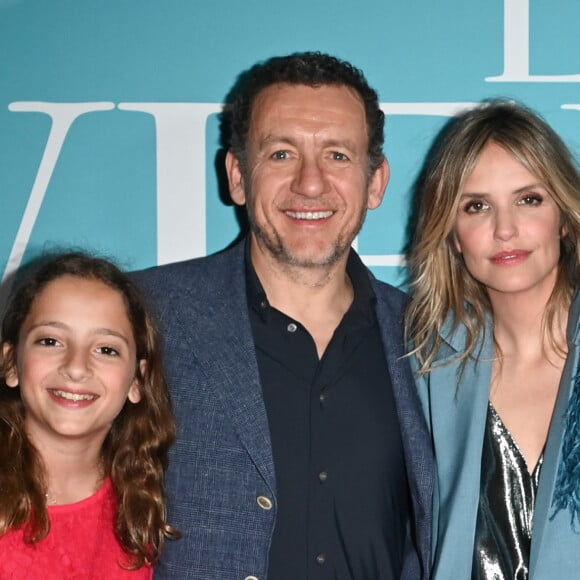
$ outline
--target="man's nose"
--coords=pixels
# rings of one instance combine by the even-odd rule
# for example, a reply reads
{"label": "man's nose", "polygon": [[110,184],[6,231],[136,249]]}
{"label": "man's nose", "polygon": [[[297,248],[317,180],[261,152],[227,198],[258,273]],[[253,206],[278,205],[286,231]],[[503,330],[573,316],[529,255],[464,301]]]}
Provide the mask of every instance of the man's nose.
{"label": "man's nose", "polygon": [[296,173],[292,182],[292,191],[304,196],[315,197],[319,196],[328,190],[328,183],[322,162],[314,158],[310,158],[305,156],[300,161],[296,169]]}

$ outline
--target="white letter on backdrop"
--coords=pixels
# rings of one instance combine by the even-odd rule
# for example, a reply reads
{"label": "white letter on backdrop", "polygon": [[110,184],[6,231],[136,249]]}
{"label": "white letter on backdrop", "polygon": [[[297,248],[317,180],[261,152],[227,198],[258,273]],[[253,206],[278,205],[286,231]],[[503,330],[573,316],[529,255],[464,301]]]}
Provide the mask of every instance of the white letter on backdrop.
{"label": "white letter on backdrop", "polygon": [[213,103],[119,103],[118,108],[122,110],[144,112],[154,116],[157,136],[157,263],[161,264],[206,255],[206,141],[205,136],[207,119],[210,115],[221,111],[221,105]]}
{"label": "white letter on backdrop", "polygon": [[[381,103],[380,106],[386,116],[399,115],[436,116],[450,117],[476,105],[476,103],[468,102],[411,102],[407,103]],[[368,266],[405,266],[405,255],[391,254],[393,255],[360,255],[362,261]],[[355,250],[358,249],[358,241],[356,238],[352,244]]]}
{"label": "white letter on backdrop", "polygon": [[560,106],[562,107],[560,108],[567,110],[575,110],[580,111],[580,104],[564,104]]}
{"label": "white letter on backdrop", "polygon": [[2,280],[6,280],[7,276],[18,268],[21,262],[27,246],[57,161],[67,134],[74,121],[81,115],[92,112],[110,110],[114,108],[114,103],[108,102],[64,103],[37,102],[11,102],[8,107],[11,112],[24,112],[45,113],[51,117],[52,124],[42,159],[10,254]]}
{"label": "white letter on backdrop", "polygon": [[529,75],[529,30],[530,26],[529,19],[529,0],[504,0],[504,71],[502,75],[488,77],[484,79],[489,82],[580,82],[580,74],[560,75]]}

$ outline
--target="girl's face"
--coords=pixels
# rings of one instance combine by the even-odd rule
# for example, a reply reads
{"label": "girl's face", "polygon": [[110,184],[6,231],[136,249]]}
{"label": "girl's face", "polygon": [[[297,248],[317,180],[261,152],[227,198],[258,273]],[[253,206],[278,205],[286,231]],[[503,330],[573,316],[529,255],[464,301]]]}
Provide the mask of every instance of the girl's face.
{"label": "girl's face", "polygon": [[20,331],[16,353],[11,352],[12,344],[3,344],[4,356],[15,362],[6,374],[6,382],[10,387],[19,385],[25,409],[25,424],[32,441],[41,448],[46,444],[72,439],[101,444],[127,400],[136,403],[140,400],[140,387],[137,379],[136,347],[132,329],[121,294],[101,281],[76,277],[67,275],[50,282],[35,299]]}
{"label": "girl's face", "polygon": [[492,301],[507,294],[512,295],[537,295],[539,299],[547,300],[556,282],[562,232],[560,211],[546,186],[510,153],[495,143],[489,143],[484,148],[462,191],[455,227],[455,242],[457,250],[462,253],[467,268],[471,275],[486,287]]}

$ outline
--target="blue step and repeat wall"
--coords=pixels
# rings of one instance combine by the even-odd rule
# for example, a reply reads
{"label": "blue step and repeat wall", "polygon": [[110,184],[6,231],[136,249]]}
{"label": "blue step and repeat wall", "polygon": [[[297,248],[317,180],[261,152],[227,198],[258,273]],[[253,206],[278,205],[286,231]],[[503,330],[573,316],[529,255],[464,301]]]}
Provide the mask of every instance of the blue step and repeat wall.
{"label": "blue step and repeat wall", "polygon": [[448,116],[487,97],[502,96],[521,100],[540,112],[559,132],[577,156],[580,152],[580,8],[579,0],[295,0],[291,2],[211,0],[0,0],[0,274],[4,280],[20,265],[43,251],[69,247],[84,248],[116,259],[124,268],[135,269],[212,253],[229,245],[241,231],[235,211],[220,192],[216,162],[220,150],[219,111],[238,74],[259,60],[296,51],[321,50],[348,60],[362,69],[378,92],[387,118],[385,150],[393,171],[383,206],[371,213],[356,242],[359,252],[380,278],[401,285],[412,190],[426,153]]}

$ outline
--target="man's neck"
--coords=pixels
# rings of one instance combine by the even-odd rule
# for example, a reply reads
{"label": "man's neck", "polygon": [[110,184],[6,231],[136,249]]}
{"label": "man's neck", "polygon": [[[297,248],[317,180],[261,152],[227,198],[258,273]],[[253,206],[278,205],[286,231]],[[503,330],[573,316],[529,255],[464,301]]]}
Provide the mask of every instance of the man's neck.
{"label": "man's neck", "polygon": [[279,263],[272,259],[268,259],[251,252],[253,265],[271,306],[301,323],[313,337],[321,358],[335,330],[353,301],[354,291],[351,281],[346,271],[347,256],[331,266],[303,268]]}

